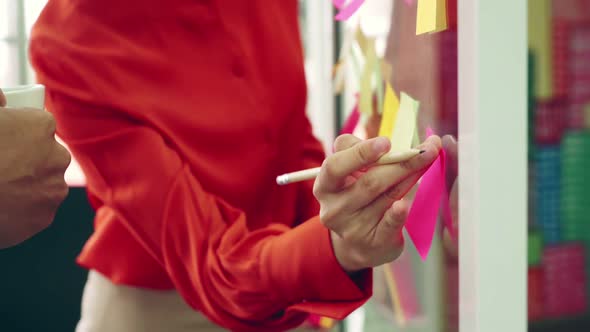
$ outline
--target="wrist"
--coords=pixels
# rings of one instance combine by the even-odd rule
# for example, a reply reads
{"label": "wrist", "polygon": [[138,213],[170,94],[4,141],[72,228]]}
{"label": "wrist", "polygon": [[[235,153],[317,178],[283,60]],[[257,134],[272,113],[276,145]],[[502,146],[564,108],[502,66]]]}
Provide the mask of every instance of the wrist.
{"label": "wrist", "polygon": [[350,245],[345,244],[343,239],[339,235],[332,231],[330,231],[331,240],[334,253],[336,259],[342,268],[349,274],[353,274],[368,267],[362,263],[361,255],[356,252]]}

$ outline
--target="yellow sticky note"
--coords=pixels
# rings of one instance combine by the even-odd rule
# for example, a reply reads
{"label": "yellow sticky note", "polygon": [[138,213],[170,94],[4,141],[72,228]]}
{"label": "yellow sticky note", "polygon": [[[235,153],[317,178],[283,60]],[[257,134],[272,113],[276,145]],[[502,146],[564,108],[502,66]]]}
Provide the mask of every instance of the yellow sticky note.
{"label": "yellow sticky note", "polygon": [[394,125],[393,134],[391,138],[391,151],[404,151],[411,148],[416,125],[416,113],[420,103],[408,95],[402,92],[401,94],[399,110],[397,114],[397,118]]}
{"label": "yellow sticky note", "polygon": [[418,0],[417,12],[416,35],[441,31],[447,29],[447,11],[446,0]]}
{"label": "yellow sticky note", "polygon": [[553,46],[552,48],[551,25],[551,0],[535,0],[528,2],[528,43],[534,58],[534,73],[535,77],[534,92],[534,96],[540,98],[550,98],[553,94],[553,83],[552,68],[553,64],[552,55]]}
{"label": "yellow sticky note", "polygon": [[367,39],[366,49],[365,56],[365,62],[363,70],[361,77],[360,86],[360,90],[359,111],[363,114],[369,115],[372,114],[373,106],[373,99],[372,80],[376,65],[377,65],[377,57],[375,49],[375,39]]}
{"label": "yellow sticky note", "polygon": [[392,80],[392,68],[391,64],[390,64],[386,61],[388,60],[382,59],[380,63],[381,76],[385,82],[391,82]]}
{"label": "yellow sticky note", "polygon": [[345,70],[344,66],[345,68],[344,62],[340,61],[334,65],[332,74],[333,80],[334,94],[338,95],[344,91],[345,84]]}
{"label": "yellow sticky note", "polygon": [[392,68],[388,61],[384,59],[381,59],[381,76],[382,76],[384,81],[387,82],[391,82],[391,74]]}
{"label": "yellow sticky note", "polygon": [[380,125],[379,136],[384,136],[392,138],[394,125],[399,107],[399,101],[391,86],[387,81],[385,89],[383,111]]}
{"label": "yellow sticky note", "polygon": [[354,36],[358,45],[362,51],[362,53],[366,54],[367,52],[367,48],[371,42],[370,38],[366,37],[359,25],[356,30],[355,32],[355,36]]}

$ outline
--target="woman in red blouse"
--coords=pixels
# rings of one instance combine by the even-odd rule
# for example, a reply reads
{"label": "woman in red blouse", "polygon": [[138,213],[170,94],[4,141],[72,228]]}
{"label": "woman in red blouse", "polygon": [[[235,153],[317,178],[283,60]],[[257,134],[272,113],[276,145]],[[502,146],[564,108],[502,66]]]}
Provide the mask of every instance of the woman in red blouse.
{"label": "woman in red blouse", "polygon": [[315,184],[311,181],[280,187],[273,182],[278,174],[321,165],[325,156],[305,117],[306,89],[296,0],[267,1],[175,0],[50,0],[33,29],[30,56],[40,82],[46,85],[48,108],[56,117],[58,134],[65,140],[87,176],[88,195],[96,211],[95,230],[77,260],[91,270],[84,294],[79,332],[214,331],[221,327],[236,331],[283,331],[299,326],[310,312],[341,319],[362,304],[371,294],[371,267],[395,259],[402,249],[401,230],[408,206],[401,198],[437,156],[441,141],[434,136],[423,144],[424,153],[403,164],[367,168],[390,148],[386,138],[361,141],[351,136],[340,137],[335,144],[336,153],[327,159]]}

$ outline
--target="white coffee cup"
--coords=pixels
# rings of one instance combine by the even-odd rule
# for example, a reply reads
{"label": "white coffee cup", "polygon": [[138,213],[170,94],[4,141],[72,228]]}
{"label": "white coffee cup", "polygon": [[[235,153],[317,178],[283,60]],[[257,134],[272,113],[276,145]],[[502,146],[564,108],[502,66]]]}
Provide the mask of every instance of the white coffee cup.
{"label": "white coffee cup", "polygon": [[44,109],[45,101],[45,87],[40,84],[32,84],[30,85],[26,85],[7,88],[2,88],[2,92],[3,92],[6,98],[7,103],[7,107],[11,107],[15,108],[24,107],[31,108]]}

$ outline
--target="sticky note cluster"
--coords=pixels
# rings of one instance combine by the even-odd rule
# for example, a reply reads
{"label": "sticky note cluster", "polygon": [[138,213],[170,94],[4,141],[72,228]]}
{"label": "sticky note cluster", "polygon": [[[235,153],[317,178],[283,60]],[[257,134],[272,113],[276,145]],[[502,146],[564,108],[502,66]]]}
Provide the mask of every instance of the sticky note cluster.
{"label": "sticky note cluster", "polygon": [[[373,115],[375,91],[377,99],[377,112],[382,115],[378,136],[388,136],[391,141],[390,153],[407,151],[419,144],[419,137],[417,127],[417,114],[420,103],[402,91],[398,97],[389,82],[391,69],[384,60],[377,56],[375,48],[375,39],[365,37],[358,29],[354,36],[344,46],[335,76],[335,86],[342,86],[343,77],[342,70],[344,61],[354,40],[364,59],[362,70],[355,56],[350,57],[359,79],[359,97],[357,105],[345,127],[347,132],[351,132],[358,122]],[[432,244],[439,210],[442,204],[445,223],[453,235],[445,181],[446,153],[442,150],[422,177],[406,222],[406,231],[417,249],[422,259],[426,259]],[[417,0],[416,35],[434,33],[447,29],[447,0]],[[346,20],[356,13],[366,0],[332,0],[333,5],[339,10],[335,20]],[[409,7],[416,1],[404,0]],[[426,135],[432,135],[431,130]]]}
{"label": "sticky note cluster", "polygon": [[390,152],[401,152],[411,149],[414,143],[414,137],[416,133],[416,123],[417,113],[419,106],[419,102],[415,100],[410,96],[402,92],[400,95],[401,100],[399,100],[390,84],[386,82],[383,109],[379,132],[379,136],[386,136],[390,138],[391,142],[391,147]]}
{"label": "sticky note cluster", "polygon": [[[447,12],[447,0],[418,0],[417,12],[416,31],[417,35],[442,31],[447,29],[448,25]],[[336,21],[343,21],[348,19],[358,11],[365,1],[366,0],[351,0],[347,2],[346,0],[332,0],[333,4],[339,11],[335,17]],[[413,5],[414,0],[404,0],[407,5],[409,6]]]}
{"label": "sticky note cluster", "polygon": [[[430,250],[435,231],[439,208],[443,205],[443,216],[447,227],[452,227],[446,192],[445,176],[446,168],[446,158],[445,151],[441,149],[439,155],[422,177],[408,216],[405,227],[408,234],[422,259],[426,259]],[[417,144],[418,138],[416,122],[420,103],[402,91],[399,102],[392,87],[386,82],[384,106],[379,135],[391,137],[391,151],[401,151],[409,149]],[[433,131],[428,127],[427,136],[433,135]],[[452,228],[448,229],[453,233]]]}

